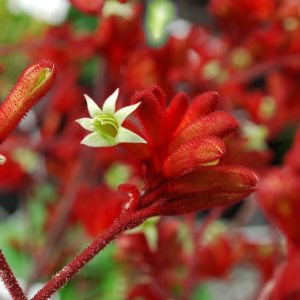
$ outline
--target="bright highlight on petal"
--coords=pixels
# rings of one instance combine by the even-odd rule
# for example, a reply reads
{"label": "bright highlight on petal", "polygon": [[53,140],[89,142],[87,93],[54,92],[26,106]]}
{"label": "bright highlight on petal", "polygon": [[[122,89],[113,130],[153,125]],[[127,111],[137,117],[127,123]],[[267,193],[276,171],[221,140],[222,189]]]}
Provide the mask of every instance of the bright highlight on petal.
{"label": "bright highlight on petal", "polygon": [[118,88],[112,95],[107,98],[103,105],[102,110],[88,95],[84,95],[87,103],[87,107],[91,118],[82,118],[75,121],[85,129],[92,132],[83,139],[80,143],[91,147],[107,147],[114,146],[120,143],[147,143],[144,139],[135,133],[121,126],[125,119],[139,107],[140,103],[121,108],[119,111],[115,112],[116,102],[119,92]]}

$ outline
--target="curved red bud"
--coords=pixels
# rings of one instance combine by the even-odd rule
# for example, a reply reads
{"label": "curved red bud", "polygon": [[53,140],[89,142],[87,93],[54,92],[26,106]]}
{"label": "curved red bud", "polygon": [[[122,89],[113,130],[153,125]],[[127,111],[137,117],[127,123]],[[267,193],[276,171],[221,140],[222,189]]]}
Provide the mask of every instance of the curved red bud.
{"label": "curved red bud", "polygon": [[151,88],[136,92],[133,98],[133,103],[141,102],[141,103],[136,112],[137,115],[145,130],[147,134],[146,140],[152,146],[156,147],[161,146],[165,142],[166,128],[166,115],[165,110],[162,106],[160,101],[157,97],[153,92]]}
{"label": "curved red bud", "polygon": [[240,193],[250,193],[257,189],[258,177],[254,172],[246,168],[238,166],[216,166],[218,167],[202,168],[173,180],[166,184],[164,188],[166,190],[166,194],[170,194],[170,196],[196,192],[223,192],[221,191]]}
{"label": "curved red bud", "polygon": [[178,150],[172,153],[166,160],[163,165],[163,172],[165,176],[170,177],[175,177],[187,172],[187,171],[198,166],[211,166],[219,164],[220,159],[225,153],[225,146],[223,141],[217,138],[213,137],[201,137],[192,140],[180,146]]}
{"label": "curved red bud", "polygon": [[173,140],[170,146],[170,149],[175,149],[188,141],[194,139],[198,137],[209,136],[214,136],[222,138],[230,133],[235,130],[238,126],[237,120],[232,116],[228,113],[224,111],[216,111],[204,116],[181,131],[175,135]]}
{"label": "curved red bud", "polygon": [[189,99],[187,95],[185,93],[181,92],[181,93],[176,94],[172,99],[167,109],[166,114],[168,128],[168,132],[171,133],[177,128],[185,113],[189,105]]}
{"label": "curved red bud", "polygon": [[159,86],[155,85],[150,88],[150,89],[155,96],[161,105],[163,109],[164,108],[166,107],[166,97],[163,91]]}
{"label": "curved red bud", "polygon": [[26,68],[20,76],[16,84],[5,99],[0,108],[0,142],[2,142],[17,125],[23,117],[33,105],[47,93],[52,86],[56,75],[56,68],[53,62],[46,60],[41,60],[41,61]]}
{"label": "curved red bud", "polygon": [[220,193],[202,192],[183,196],[166,201],[158,205],[159,215],[179,215],[193,212],[197,212],[208,209],[213,208],[218,206],[229,205],[233,204],[245,198],[250,193],[242,193],[228,192]]}
{"label": "curved red bud", "polygon": [[196,96],[192,101],[192,102],[182,120],[178,128],[178,130],[180,130],[192,123],[194,122],[201,117],[207,115],[215,110],[217,106],[218,102],[218,93],[213,91],[209,91]]}
{"label": "curved red bud", "polygon": [[169,181],[162,185],[157,189],[145,196],[142,200],[142,205],[148,205],[149,203],[153,203],[159,199],[169,199],[184,198],[188,199],[190,195],[195,193],[204,194],[211,194],[211,196],[223,194],[227,195],[240,194],[247,195],[253,192],[257,189],[258,179],[257,175],[249,169],[237,166],[216,166],[218,167],[201,168],[177,178]]}

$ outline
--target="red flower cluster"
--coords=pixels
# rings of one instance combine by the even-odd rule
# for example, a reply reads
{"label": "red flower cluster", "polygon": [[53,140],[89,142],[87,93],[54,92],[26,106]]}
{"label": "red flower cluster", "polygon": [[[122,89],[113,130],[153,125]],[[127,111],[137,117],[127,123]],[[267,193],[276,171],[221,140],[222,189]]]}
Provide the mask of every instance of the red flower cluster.
{"label": "red flower cluster", "polygon": [[206,209],[219,205],[231,204],[244,198],[256,189],[257,177],[252,171],[243,167],[226,165],[222,164],[222,158],[225,152],[225,145],[222,139],[237,128],[237,121],[229,114],[223,111],[216,111],[218,97],[215,92],[208,92],[195,97],[190,104],[187,94],[179,93],[173,98],[167,107],[164,93],[157,86],[136,93],[133,98],[133,102],[142,101],[137,111],[137,117],[142,126],[139,133],[147,142],[147,144],[135,144],[125,146],[143,161],[145,173],[145,186],[138,202],[138,209],[154,204],[157,206],[157,214],[167,215],[172,214],[179,214]]}

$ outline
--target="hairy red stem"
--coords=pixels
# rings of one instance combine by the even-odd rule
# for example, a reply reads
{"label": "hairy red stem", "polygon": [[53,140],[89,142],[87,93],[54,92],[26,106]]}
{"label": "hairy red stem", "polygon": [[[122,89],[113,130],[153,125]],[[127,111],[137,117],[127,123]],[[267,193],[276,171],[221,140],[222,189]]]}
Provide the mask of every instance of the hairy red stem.
{"label": "hairy red stem", "polygon": [[60,271],[49,280],[46,284],[31,300],[45,300],[52,296],[55,292],[61,288],[96,255],[112,241],[122,232],[126,230],[131,229],[142,223],[145,219],[154,215],[155,215],[155,207],[148,207],[148,208],[132,213],[126,212],[120,215],[111,226],[104,231],[86,248],[72,260]]}
{"label": "hairy red stem", "polygon": [[3,254],[2,250],[0,250],[0,276],[2,279],[5,285],[13,300],[27,300],[27,299],[17,280],[9,266]]}

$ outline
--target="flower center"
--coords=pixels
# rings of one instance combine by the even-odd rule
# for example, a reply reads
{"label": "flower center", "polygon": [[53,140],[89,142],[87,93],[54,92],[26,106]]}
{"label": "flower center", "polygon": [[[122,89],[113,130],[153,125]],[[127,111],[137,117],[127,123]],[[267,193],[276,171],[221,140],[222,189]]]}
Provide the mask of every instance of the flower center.
{"label": "flower center", "polygon": [[118,132],[118,130],[119,126],[117,121],[114,116],[107,114],[102,114],[100,115],[95,117],[93,121],[94,122],[95,130],[99,133],[105,138],[107,138],[111,139],[115,138]]}

